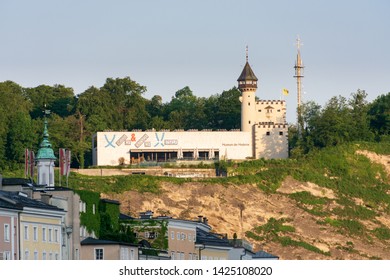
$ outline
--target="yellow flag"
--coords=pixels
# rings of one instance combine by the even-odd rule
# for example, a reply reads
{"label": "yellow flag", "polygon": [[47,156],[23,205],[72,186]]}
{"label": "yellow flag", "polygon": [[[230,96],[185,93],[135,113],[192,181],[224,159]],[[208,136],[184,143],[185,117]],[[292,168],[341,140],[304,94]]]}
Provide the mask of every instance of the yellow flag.
{"label": "yellow flag", "polygon": [[286,96],[290,93],[289,92],[285,87],[282,92],[284,93],[282,94]]}

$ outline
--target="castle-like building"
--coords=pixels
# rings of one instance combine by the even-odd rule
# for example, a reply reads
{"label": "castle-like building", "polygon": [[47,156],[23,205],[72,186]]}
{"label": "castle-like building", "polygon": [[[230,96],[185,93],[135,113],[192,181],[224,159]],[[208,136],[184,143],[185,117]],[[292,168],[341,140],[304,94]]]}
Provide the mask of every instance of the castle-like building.
{"label": "castle-like building", "polygon": [[241,130],[222,131],[200,130],[176,130],[172,131],[168,130],[157,131],[153,130],[139,131],[108,131],[98,132],[94,135],[92,143],[93,165],[99,166],[151,162],[195,160],[201,161],[219,159],[226,159],[239,160],[264,158],[268,159],[275,158],[288,158],[288,125],[286,121],[286,102],[282,100],[256,100],[256,93],[258,86],[258,80],[249,63],[247,54],[245,65],[238,79],[238,87],[241,92]]}

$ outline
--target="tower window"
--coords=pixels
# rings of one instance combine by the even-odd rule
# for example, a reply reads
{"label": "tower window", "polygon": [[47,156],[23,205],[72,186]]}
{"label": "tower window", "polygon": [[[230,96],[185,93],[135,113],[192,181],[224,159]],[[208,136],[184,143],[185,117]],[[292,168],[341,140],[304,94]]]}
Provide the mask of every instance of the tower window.
{"label": "tower window", "polygon": [[270,132],[268,130],[266,133],[267,136],[270,136]]}
{"label": "tower window", "polygon": [[283,135],[283,131],[281,131],[280,130],[279,135]]}
{"label": "tower window", "polygon": [[248,102],[248,106],[250,106],[250,102]]}
{"label": "tower window", "polygon": [[251,124],[251,121],[248,121],[249,124]]}

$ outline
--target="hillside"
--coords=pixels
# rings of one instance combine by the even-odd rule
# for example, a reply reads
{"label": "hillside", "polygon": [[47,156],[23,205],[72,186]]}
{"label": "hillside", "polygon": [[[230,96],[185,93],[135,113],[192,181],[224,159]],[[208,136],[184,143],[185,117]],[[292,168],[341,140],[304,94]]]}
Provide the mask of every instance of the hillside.
{"label": "hillside", "polygon": [[138,211],[152,210],[157,214],[166,214],[175,217],[192,219],[200,215],[207,216],[211,225],[216,232],[226,233],[231,237],[235,232],[239,237],[245,237],[255,244],[255,249],[262,249],[277,255],[284,259],[390,259],[390,145],[385,143],[375,145],[363,143],[324,149],[297,160],[260,160],[231,165],[228,172],[234,177],[198,181],[150,177],[75,177],[71,180],[80,187],[100,191],[104,197],[121,201],[122,212],[137,215]]}

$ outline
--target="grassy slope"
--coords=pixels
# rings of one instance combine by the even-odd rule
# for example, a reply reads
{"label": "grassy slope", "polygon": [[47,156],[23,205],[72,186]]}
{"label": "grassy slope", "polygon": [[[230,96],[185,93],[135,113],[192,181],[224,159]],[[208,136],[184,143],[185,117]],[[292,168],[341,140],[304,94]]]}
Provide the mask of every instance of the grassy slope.
{"label": "grassy slope", "polygon": [[[385,241],[390,239],[390,229],[379,222],[374,229],[367,229],[364,225],[364,221],[373,220],[377,215],[390,213],[390,182],[382,166],[371,162],[367,157],[355,154],[356,150],[366,150],[388,155],[390,154],[390,143],[357,143],[322,149],[299,159],[275,160],[258,160],[243,162],[239,164],[231,164],[228,169],[232,177],[208,179],[202,181],[208,185],[219,184],[255,184],[266,193],[275,193],[283,180],[288,176],[302,182],[311,182],[323,187],[331,189],[336,195],[335,203],[339,206],[329,210],[330,199],[316,197],[307,192],[299,192],[287,195],[296,202],[297,207],[319,218],[317,223],[333,227],[340,233],[358,237],[369,242],[374,238]],[[177,184],[192,181],[190,179],[144,176],[127,176],[93,177],[78,175],[72,173],[69,179],[69,186],[78,189],[86,189],[102,193],[120,193],[130,190],[145,192],[158,193],[160,181],[168,181]],[[262,225],[253,225],[253,229],[247,233],[247,237],[253,240],[261,240],[277,242],[284,246],[302,247],[313,252],[325,253],[303,240],[294,240],[288,235],[295,231],[283,225],[286,221],[276,221],[272,220]],[[19,173],[4,173],[4,177],[19,176]],[[356,200],[363,202],[357,204]]]}

